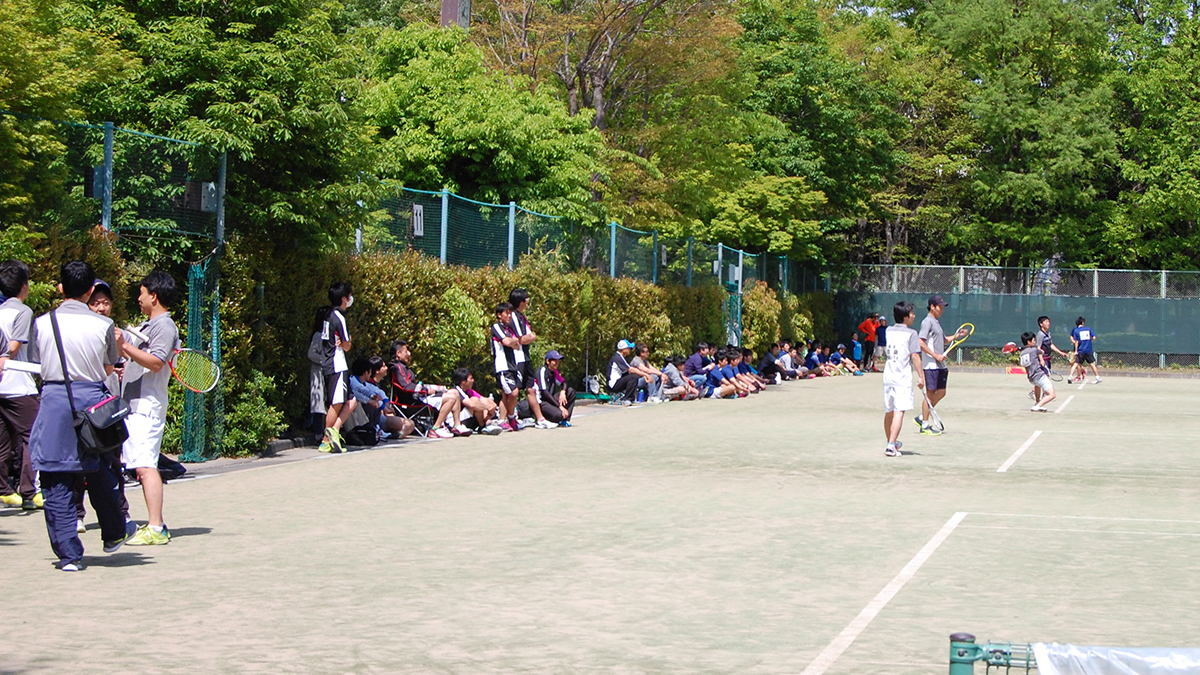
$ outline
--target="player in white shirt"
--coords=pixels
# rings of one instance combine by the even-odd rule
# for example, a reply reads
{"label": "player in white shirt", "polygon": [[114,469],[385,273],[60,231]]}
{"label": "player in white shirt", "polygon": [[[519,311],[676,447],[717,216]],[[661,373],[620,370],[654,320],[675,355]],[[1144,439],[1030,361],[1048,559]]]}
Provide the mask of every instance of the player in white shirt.
{"label": "player in white shirt", "polygon": [[883,386],[885,413],[884,426],[887,441],[885,456],[901,456],[902,443],[898,440],[906,412],[914,408],[913,373],[918,373],[917,386],[921,388],[925,386],[921,362],[921,342],[916,331],[910,328],[915,318],[915,307],[911,302],[903,301],[896,304],[893,309],[895,324],[886,328],[886,359],[883,372]]}

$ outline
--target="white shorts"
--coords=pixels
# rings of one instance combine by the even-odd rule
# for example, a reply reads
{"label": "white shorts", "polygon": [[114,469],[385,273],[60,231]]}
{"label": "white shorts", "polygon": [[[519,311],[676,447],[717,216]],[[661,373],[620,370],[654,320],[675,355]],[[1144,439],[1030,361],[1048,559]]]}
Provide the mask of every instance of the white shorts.
{"label": "white shorts", "polygon": [[900,412],[912,410],[914,407],[914,394],[911,386],[906,387],[900,386],[892,386],[884,385],[884,399],[885,413],[900,411]]}
{"label": "white shorts", "polygon": [[1053,383],[1047,375],[1043,373],[1036,376],[1032,384],[1036,387],[1041,388],[1046,393],[1053,393],[1054,390]]}
{"label": "white shorts", "polygon": [[437,395],[435,396],[427,396],[421,399],[425,404],[436,409],[440,411],[440,409],[443,399],[442,395]]}
{"label": "white shorts", "polygon": [[129,437],[122,446],[122,461],[126,468],[132,469],[141,468],[157,468],[165,425],[165,419],[161,416],[150,415],[132,412],[126,418],[125,422],[129,433]]}

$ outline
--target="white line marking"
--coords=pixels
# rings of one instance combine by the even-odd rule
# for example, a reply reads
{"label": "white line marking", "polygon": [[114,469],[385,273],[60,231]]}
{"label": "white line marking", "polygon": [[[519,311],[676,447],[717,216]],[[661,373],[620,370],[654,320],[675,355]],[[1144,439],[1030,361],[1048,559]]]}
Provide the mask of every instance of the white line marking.
{"label": "white line marking", "polygon": [[1194,524],[1200,524],[1200,520],[1156,519],[1151,519],[1119,517],[1084,516],[1033,514],[1025,514],[978,512],[973,512],[972,515],[981,516],[1057,519],[1114,521],[1133,522],[1148,522]]}
{"label": "white line marking", "polygon": [[1200,537],[1200,533],[1159,532],[1145,531],[1105,530],[1097,530],[1073,528],[1039,528],[1027,527],[968,525],[963,529],[985,529],[1030,531],[1063,532],[1098,534],[1124,534],[1158,536],[1169,536]]}
{"label": "white line marking", "polygon": [[963,511],[954,514],[903,569],[889,582],[814,660],[801,675],[822,675],[857,638],[890,601],[917,572],[922,566],[968,514]]}
{"label": "white line marking", "polygon": [[1081,390],[1087,385],[1086,381],[1079,385],[1078,389]]}
{"label": "white line marking", "polygon": [[1042,433],[1042,430],[1037,430],[1032,434],[1030,438],[1015,451],[997,470],[997,472],[1006,472],[1035,441]]}
{"label": "white line marking", "polygon": [[1073,399],[1075,395],[1071,395],[1057,408],[1055,409],[1054,413],[1057,414],[1062,412]]}

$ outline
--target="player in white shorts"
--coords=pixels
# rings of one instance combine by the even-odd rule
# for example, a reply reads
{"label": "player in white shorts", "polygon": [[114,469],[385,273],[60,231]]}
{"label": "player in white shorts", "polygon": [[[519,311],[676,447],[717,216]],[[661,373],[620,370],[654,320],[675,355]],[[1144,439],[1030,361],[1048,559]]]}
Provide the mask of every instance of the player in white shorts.
{"label": "player in white shorts", "polygon": [[125,419],[129,436],[122,448],[122,460],[126,468],[136,470],[147,506],[148,523],[139,529],[126,545],[162,545],[170,542],[170,534],[163,521],[163,485],[158,466],[168,401],[168,385],[172,376],[167,362],[173,355],[179,340],[178,330],[169,312],[176,293],[174,280],[164,271],[154,270],[141,281],[138,298],[139,308],[150,318],[137,329],[146,339],[139,338],[116,331],[118,349],[128,362],[122,384],[122,396],[130,407],[130,415]]}
{"label": "player in white shorts", "polygon": [[[906,412],[914,408],[913,373],[921,374],[920,341],[918,334],[911,327],[915,317],[915,307],[911,302],[903,301],[895,304],[893,311],[895,324],[886,328],[886,359],[883,372],[884,414],[884,427],[887,440],[885,455],[891,457],[900,456],[902,444],[898,439]],[[924,377],[917,376],[917,387],[924,387]]]}

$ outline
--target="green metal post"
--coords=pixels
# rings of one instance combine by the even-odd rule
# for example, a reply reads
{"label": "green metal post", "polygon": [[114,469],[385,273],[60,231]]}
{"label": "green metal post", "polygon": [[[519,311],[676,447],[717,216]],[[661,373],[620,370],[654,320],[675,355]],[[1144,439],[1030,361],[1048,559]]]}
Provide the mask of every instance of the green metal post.
{"label": "green metal post", "polygon": [[657,239],[657,230],[652,230],[652,284],[657,285],[658,271],[658,263],[659,255]]}
{"label": "green metal post", "polygon": [[102,201],[102,226],[105,231],[112,231],[112,223],[113,179],[114,171],[113,167],[114,139],[114,126],[112,122],[106,121],[103,126],[104,130],[103,159],[103,189],[101,197]]}
{"label": "green metal post", "polygon": [[689,236],[687,243],[687,286],[692,287],[692,260],[693,238]]}
{"label": "green metal post", "polygon": [[981,650],[975,643],[975,636],[965,633],[957,633],[950,636],[950,656],[949,675],[973,675],[974,662],[979,658]]}
{"label": "green metal post", "polygon": [[444,187],[442,191],[441,198],[440,243],[440,261],[444,266],[447,262],[448,227],[449,207],[449,189]]}
{"label": "green metal post", "polygon": [[610,224],[610,278],[616,278],[616,231],[617,225],[615,221]]}
{"label": "green metal post", "polygon": [[514,251],[515,229],[515,222],[516,206],[515,202],[510,201],[508,219],[508,238],[507,259],[508,269],[512,270],[514,266]]}
{"label": "green metal post", "polygon": [[217,196],[216,237],[218,245],[225,243],[225,203],[227,171],[227,152],[223,151],[220,156]]}

